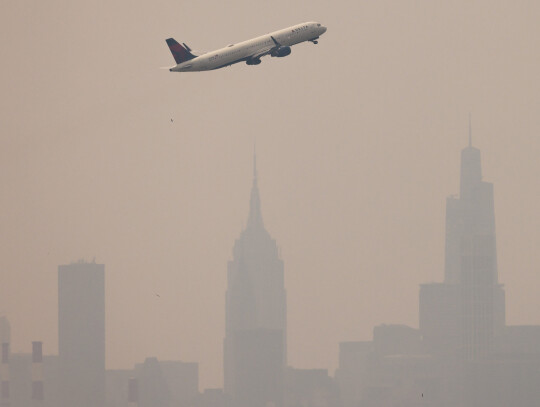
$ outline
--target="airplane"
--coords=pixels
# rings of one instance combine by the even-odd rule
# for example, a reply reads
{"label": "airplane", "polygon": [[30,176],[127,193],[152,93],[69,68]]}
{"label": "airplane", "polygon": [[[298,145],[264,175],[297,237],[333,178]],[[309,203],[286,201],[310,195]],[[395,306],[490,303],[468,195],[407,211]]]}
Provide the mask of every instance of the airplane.
{"label": "airplane", "polygon": [[167,39],[166,42],[175,60],[177,65],[168,70],[172,72],[188,72],[213,70],[225,67],[240,62],[244,62],[248,65],[257,65],[261,63],[261,58],[266,55],[273,57],[284,57],[291,54],[291,46],[307,41],[317,44],[320,36],[326,32],[327,28],[319,23],[315,22],[306,22],[235,44],[231,44],[223,48],[200,55],[195,55],[190,47],[184,43],[180,44],[172,38]]}

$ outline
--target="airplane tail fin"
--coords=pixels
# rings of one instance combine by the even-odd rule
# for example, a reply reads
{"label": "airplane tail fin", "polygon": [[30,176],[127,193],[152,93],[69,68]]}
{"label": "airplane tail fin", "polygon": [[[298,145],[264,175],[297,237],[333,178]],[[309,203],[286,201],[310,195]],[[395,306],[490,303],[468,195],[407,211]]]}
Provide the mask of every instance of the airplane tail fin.
{"label": "airplane tail fin", "polygon": [[190,48],[185,44],[182,45],[172,38],[170,38],[165,40],[177,64],[179,64],[195,58],[196,56],[192,53]]}

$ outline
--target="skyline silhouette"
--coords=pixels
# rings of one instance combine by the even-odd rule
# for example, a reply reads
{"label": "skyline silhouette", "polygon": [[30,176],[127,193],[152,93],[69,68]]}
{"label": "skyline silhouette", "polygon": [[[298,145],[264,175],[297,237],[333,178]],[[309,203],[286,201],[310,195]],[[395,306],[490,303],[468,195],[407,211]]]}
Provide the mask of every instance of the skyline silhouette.
{"label": "skyline silhouette", "polygon": [[[0,209],[0,314],[10,316],[13,352],[29,353],[32,340],[43,341],[46,356],[58,349],[57,266],[82,258],[106,264],[107,369],[127,369],[153,355],[160,360],[199,361],[201,388],[220,387],[223,381],[224,294],[227,288],[226,264],[234,258],[231,249],[246,224],[252,175],[252,144],[257,137],[260,188],[265,224],[280,248],[287,294],[287,363],[300,369],[338,368],[340,341],[372,340],[373,327],[386,323],[418,327],[418,283],[444,282],[445,196],[459,192],[459,151],[467,144],[468,112],[474,119],[474,146],[482,149],[483,176],[495,184],[499,281],[505,284],[507,324],[540,324],[538,285],[540,201],[537,184],[540,123],[537,119],[540,86],[538,48],[540,4],[458,0],[450,3],[384,1],[359,3],[350,0],[258,3],[235,0],[227,4],[211,0],[206,3],[163,1],[156,5],[140,1],[93,2],[67,8],[64,1],[52,0],[46,4],[5,1],[0,16],[4,34],[0,118]],[[211,50],[247,38],[313,18],[329,27],[319,45],[299,44],[291,56],[255,66],[241,65],[199,75],[174,75],[158,68],[174,61],[163,39],[174,37],[198,50]]]}
{"label": "skyline silhouette", "polygon": [[[105,268],[103,264],[81,261],[58,267],[60,352],[58,357],[49,355],[45,363],[45,379],[31,395],[38,394],[45,406],[60,402],[60,406],[85,405],[93,407],[122,405],[133,399],[136,405],[187,406],[221,407],[226,406],[291,406],[301,402],[317,402],[327,406],[375,406],[382,402],[405,400],[413,402],[419,391],[422,398],[441,406],[448,402],[463,406],[502,405],[511,401],[524,406],[537,397],[536,370],[540,365],[540,326],[510,326],[505,323],[504,291],[498,281],[493,185],[482,178],[480,150],[473,148],[469,132],[469,145],[461,151],[460,195],[447,197],[445,275],[444,283],[420,284],[420,325],[418,329],[402,324],[379,325],[373,327],[373,340],[366,342],[340,342],[340,359],[335,378],[325,369],[314,370],[298,369],[287,363],[287,321],[284,267],[276,242],[268,233],[263,222],[255,153],[253,157],[253,175],[247,224],[233,247],[233,259],[228,262],[224,351],[224,387],[219,394],[198,393],[198,363],[163,361],[151,356],[132,370],[119,371],[105,370]],[[2,368],[2,400],[10,400],[13,407],[29,405],[24,396],[24,369],[11,376]],[[9,360],[8,371],[15,369],[8,353],[11,333],[9,321],[5,317],[0,320],[0,336],[3,340],[3,364]],[[531,384],[511,380],[517,369],[530,375]],[[502,398],[490,390],[494,384],[505,387],[509,396]],[[34,354],[38,343],[39,356],[33,356],[31,361],[43,363],[41,343],[33,342]],[[13,353],[17,364],[28,363],[24,355]],[[175,380],[197,384],[178,389]],[[106,376],[114,378],[114,387],[105,386]],[[126,389],[132,387],[134,381],[138,389],[131,397]]]}
{"label": "skyline silhouette", "polygon": [[256,160],[256,155],[254,150],[253,161],[253,182],[251,192],[249,214],[246,227],[236,241],[233,250],[233,260],[228,263],[227,274],[228,285],[226,295],[226,326],[224,344],[224,391],[241,406],[250,407],[265,407],[270,403],[276,407],[283,406],[284,374],[287,363],[287,317],[286,292],[284,284],[284,263],[280,257],[277,244],[265,228],[261,208]]}

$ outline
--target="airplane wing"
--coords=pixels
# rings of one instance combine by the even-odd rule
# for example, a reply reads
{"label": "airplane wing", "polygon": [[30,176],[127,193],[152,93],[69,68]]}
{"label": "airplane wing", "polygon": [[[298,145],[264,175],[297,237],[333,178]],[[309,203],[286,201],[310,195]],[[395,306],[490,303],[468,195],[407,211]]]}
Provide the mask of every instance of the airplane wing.
{"label": "airplane wing", "polygon": [[269,47],[262,50],[258,50],[258,52],[250,56],[251,59],[259,59],[264,56],[269,54],[273,51],[275,47]]}
{"label": "airplane wing", "polygon": [[252,59],[259,59],[264,56],[270,54],[274,51],[281,47],[281,43],[280,45],[272,35],[271,38],[273,40],[274,44],[259,50],[254,54],[249,57]]}

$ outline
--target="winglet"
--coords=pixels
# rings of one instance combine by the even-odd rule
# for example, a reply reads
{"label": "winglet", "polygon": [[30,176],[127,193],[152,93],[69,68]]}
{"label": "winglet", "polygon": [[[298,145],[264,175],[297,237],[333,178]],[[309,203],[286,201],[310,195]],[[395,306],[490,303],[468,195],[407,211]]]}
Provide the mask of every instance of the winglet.
{"label": "winglet", "polygon": [[177,64],[196,58],[196,56],[191,53],[191,49],[187,48],[187,49],[172,38],[170,38],[165,40]]}

